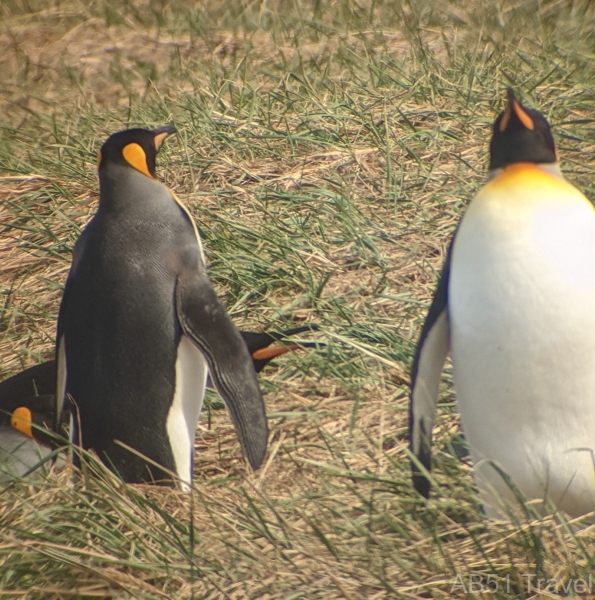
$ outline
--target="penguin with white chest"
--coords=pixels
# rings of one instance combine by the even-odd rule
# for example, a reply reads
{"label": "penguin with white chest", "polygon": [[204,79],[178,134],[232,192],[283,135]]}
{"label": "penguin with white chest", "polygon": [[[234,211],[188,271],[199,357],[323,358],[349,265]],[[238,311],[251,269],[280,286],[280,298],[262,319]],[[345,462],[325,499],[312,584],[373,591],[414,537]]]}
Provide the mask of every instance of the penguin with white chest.
{"label": "penguin with white chest", "polygon": [[[490,178],[467,209],[457,229],[419,341],[412,370],[410,417],[411,451],[428,472],[431,466],[431,439],[441,372],[449,350],[452,358],[455,393],[474,468],[475,478],[487,516],[501,518],[517,505],[515,488],[528,500],[544,501],[575,517],[595,510],[595,211],[588,199],[562,177],[549,124],[539,112],[524,108],[509,89],[507,107],[495,122],[490,148]],[[414,461],[413,476],[415,488],[427,498],[430,484]]]}
{"label": "penguin with white chest", "polygon": [[56,429],[68,399],[77,409],[71,424],[71,442],[93,451],[127,482],[172,480],[167,472],[153,465],[151,461],[176,474],[183,485],[191,482],[195,431],[202,406],[208,372],[231,414],[244,454],[254,469],[259,467],[265,455],[268,433],[265,409],[252,361],[240,334],[214,292],[208,278],[200,238],[190,214],[173,193],[155,178],[155,158],[162,141],[176,130],[168,126],[152,131],[133,129],[113,134],[102,146],[98,163],[100,194],[98,211],[77,240],[59,314],[56,347]]}

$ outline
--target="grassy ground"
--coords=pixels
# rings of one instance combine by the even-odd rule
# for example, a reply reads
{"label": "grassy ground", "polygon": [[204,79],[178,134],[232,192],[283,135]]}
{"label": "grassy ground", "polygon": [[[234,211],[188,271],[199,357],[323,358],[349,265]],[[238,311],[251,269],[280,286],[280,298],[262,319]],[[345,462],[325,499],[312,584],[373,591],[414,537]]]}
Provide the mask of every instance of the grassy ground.
{"label": "grassy ground", "polygon": [[469,467],[439,450],[459,427],[447,371],[436,439],[436,489],[427,505],[418,500],[410,482],[407,449],[407,383],[413,349],[451,233],[465,205],[484,180],[490,125],[502,106],[505,85],[512,85],[524,101],[539,108],[552,123],[566,175],[593,199],[595,139],[595,9],[588,0],[450,0],[219,1],[145,0],[79,1],[3,0],[0,6],[0,307],[0,376],[5,377],[52,355],[56,315],[73,243],[97,204],[96,154],[104,138],[123,127],[175,123],[180,132],[161,153],[157,172],[189,206],[206,241],[212,279],[238,324],[249,330],[316,321],[328,348],[286,356],[261,376],[271,427],[269,458],[260,473],[247,472],[227,414],[214,397],[199,426],[193,498],[175,491],[119,484],[101,473],[76,486],[66,471],[36,484],[16,483],[0,493],[0,598],[302,598],[347,599],[479,597],[480,583],[494,592],[480,597],[521,598],[551,597],[539,593],[537,579],[551,579],[577,593],[595,570],[594,530],[548,519],[501,525],[483,522],[473,491]]}

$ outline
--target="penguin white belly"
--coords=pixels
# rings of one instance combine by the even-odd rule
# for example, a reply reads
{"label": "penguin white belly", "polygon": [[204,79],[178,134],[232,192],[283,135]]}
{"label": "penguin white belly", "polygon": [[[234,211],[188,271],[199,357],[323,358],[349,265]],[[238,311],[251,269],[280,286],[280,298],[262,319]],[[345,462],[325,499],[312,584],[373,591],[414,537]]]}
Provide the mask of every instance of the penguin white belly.
{"label": "penguin white belly", "polygon": [[184,335],[180,339],[175,367],[176,377],[175,393],[168,415],[166,426],[176,467],[176,471],[185,488],[192,482],[192,461],[196,428],[204,399],[208,367],[203,355],[189,338]]}
{"label": "penguin white belly", "polygon": [[449,309],[454,383],[464,430],[469,442],[481,498],[489,517],[504,516],[499,497],[512,507],[517,503],[509,486],[487,460],[498,464],[528,500],[545,499],[574,516],[595,510],[595,211],[576,189],[560,179],[563,194],[554,186],[499,185],[495,179],[473,201],[457,233],[452,256],[449,292]]}

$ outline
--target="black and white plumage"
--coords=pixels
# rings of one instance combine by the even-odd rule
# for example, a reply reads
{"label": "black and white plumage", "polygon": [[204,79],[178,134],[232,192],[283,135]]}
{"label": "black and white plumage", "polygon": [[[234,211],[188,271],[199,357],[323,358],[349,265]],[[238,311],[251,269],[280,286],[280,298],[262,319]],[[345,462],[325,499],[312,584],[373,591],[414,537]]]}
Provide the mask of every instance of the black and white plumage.
{"label": "black and white plumage", "polygon": [[[468,207],[454,235],[439,284],[419,340],[412,371],[410,415],[410,447],[420,464],[430,471],[431,438],[441,372],[449,350],[452,357],[454,385],[464,431],[470,450],[481,500],[489,517],[500,518],[516,506],[515,487],[529,500],[550,503],[575,517],[595,510],[595,296],[595,211],[588,199],[562,177],[549,124],[539,112],[523,107],[509,90],[507,107],[495,122],[490,150],[490,178]],[[427,498],[430,484],[414,463],[413,474],[415,488]]]}
{"label": "black and white plumage", "polygon": [[[170,480],[171,471],[186,485],[191,481],[195,429],[202,406],[208,371],[230,413],[244,453],[253,468],[258,468],[265,456],[268,432],[265,409],[252,361],[240,334],[217,297],[209,281],[197,228],[187,210],[169,189],[155,178],[155,157],[160,144],[174,129],[163,128],[152,131],[137,129],[113,134],[102,146],[99,163],[100,197],[98,211],[83,231],[73,250],[73,259],[59,313],[56,348],[57,377],[56,419],[59,424],[67,397],[78,409],[71,425],[71,440],[95,453],[127,482]],[[124,444],[159,465],[160,469],[127,449]]]}

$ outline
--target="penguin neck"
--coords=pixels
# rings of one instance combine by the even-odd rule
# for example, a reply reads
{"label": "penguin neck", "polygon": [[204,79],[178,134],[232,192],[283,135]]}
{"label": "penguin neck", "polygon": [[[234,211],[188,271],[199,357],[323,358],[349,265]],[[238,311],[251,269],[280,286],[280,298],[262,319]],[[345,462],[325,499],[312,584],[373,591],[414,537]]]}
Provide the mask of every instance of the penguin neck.
{"label": "penguin neck", "polygon": [[[556,163],[539,163],[535,164],[536,167],[553,175],[560,178],[564,178],[560,168],[559,163],[555,162]],[[507,167],[512,165],[508,165],[505,167],[490,170],[488,173],[487,181],[490,181],[502,173]]]}
{"label": "penguin neck", "polygon": [[155,185],[160,186],[159,182],[127,166],[111,165],[99,172],[99,185],[100,189],[99,208],[104,213],[125,211],[129,209],[137,210],[147,204],[144,199],[152,196],[155,192]]}

